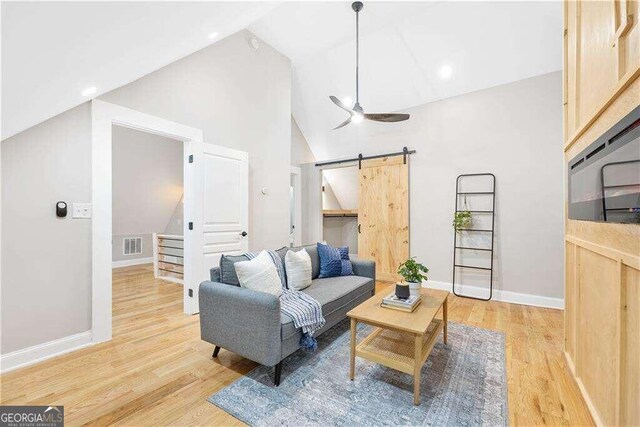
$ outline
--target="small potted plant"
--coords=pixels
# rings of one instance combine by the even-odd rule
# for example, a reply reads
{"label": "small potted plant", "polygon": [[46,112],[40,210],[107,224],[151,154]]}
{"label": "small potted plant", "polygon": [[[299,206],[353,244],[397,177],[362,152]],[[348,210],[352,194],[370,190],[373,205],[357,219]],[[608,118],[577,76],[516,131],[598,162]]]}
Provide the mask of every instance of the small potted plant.
{"label": "small potted plant", "polygon": [[415,261],[415,257],[411,257],[399,266],[397,273],[401,275],[409,286],[410,294],[418,296],[420,295],[420,289],[422,286],[422,281],[428,280],[426,273],[428,273],[429,269],[419,262]]}

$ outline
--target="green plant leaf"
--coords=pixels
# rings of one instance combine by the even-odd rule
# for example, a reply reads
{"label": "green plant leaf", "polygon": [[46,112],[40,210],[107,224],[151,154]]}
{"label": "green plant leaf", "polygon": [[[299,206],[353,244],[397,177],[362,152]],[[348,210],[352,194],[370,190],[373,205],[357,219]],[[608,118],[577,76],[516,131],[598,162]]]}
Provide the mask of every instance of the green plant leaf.
{"label": "green plant leaf", "polygon": [[459,233],[461,229],[468,228],[472,221],[472,217],[471,212],[465,210],[463,211],[455,212],[453,222],[452,224],[456,232]]}
{"label": "green plant leaf", "polygon": [[415,261],[415,257],[413,257],[408,259],[403,263],[399,267],[397,273],[401,275],[407,282],[421,282],[428,279],[427,275],[421,273],[428,273],[429,269],[422,264]]}

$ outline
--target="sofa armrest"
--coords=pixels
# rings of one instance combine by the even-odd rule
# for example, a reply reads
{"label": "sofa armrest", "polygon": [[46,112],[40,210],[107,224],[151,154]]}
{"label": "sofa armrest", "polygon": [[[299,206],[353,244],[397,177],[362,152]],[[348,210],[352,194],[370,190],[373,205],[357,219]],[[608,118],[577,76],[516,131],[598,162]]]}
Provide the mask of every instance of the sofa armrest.
{"label": "sofa armrest", "polygon": [[375,282],[376,277],[375,270],[375,261],[369,260],[351,259],[352,267],[354,275],[371,278]]}
{"label": "sofa armrest", "polygon": [[216,282],[206,281],[200,284],[199,291],[200,317],[201,338],[206,341],[264,365],[272,366],[280,362],[281,348],[281,319],[280,300],[274,295]]}

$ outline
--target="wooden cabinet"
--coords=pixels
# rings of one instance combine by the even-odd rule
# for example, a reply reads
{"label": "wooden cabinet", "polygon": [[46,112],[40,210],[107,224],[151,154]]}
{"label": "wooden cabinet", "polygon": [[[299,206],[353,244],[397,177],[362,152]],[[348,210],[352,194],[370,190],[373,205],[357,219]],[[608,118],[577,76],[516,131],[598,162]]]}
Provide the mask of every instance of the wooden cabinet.
{"label": "wooden cabinet", "polygon": [[565,139],[568,144],[574,144],[580,136],[603,112],[618,95],[622,92],[637,78],[640,61],[640,28],[638,24],[639,2],[626,0],[602,0],[600,1],[566,1],[564,10],[565,84],[564,102],[565,116]]}
{"label": "wooden cabinet", "polygon": [[[598,425],[640,425],[640,225],[614,224],[580,221],[566,219],[565,280],[565,349],[567,360],[594,420]],[[640,104],[640,13],[638,1],[566,1],[564,7],[564,109],[565,163]]]}

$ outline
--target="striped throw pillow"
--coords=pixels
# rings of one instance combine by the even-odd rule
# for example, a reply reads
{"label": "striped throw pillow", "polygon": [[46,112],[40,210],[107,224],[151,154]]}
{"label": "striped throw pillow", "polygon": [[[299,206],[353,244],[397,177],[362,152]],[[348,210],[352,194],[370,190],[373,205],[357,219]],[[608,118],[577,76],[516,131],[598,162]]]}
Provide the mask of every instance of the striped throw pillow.
{"label": "striped throw pillow", "polygon": [[317,247],[320,260],[320,273],[319,278],[324,278],[349,275],[353,274],[352,265],[349,259],[349,247],[344,247],[336,248],[329,245],[318,242]]}

